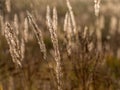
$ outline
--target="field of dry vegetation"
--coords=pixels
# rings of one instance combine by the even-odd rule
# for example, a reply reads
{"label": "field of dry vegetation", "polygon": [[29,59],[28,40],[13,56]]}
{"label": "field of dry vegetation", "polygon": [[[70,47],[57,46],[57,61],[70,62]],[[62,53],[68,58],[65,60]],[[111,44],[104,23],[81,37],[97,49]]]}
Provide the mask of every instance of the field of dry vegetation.
{"label": "field of dry vegetation", "polygon": [[120,90],[120,0],[0,0],[0,90]]}

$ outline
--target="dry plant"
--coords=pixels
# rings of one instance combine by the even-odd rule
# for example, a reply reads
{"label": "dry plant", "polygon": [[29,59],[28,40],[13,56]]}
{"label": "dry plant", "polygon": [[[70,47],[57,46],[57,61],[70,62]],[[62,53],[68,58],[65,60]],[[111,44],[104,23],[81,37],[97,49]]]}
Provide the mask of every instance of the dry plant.
{"label": "dry plant", "polygon": [[[43,89],[53,90],[52,86],[55,80],[57,83],[56,88],[57,86],[57,90],[77,90],[101,90],[101,88],[107,87],[107,90],[112,87],[112,83],[113,83],[115,79],[113,79],[109,69],[106,64],[106,60],[105,54],[107,53],[103,51],[103,48],[110,50],[110,43],[106,43],[107,46],[101,46],[104,45],[104,44],[102,40],[102,30],[106,27],[104,26],[106,22],[104,21],[105,17],[99,15],[100,3],[101,0],[94,0],[95,4],[95,9],[96,23],[95,21],[96,26],[92,26],[92,29],[88,29],[90,28],[86,26],[84,28],[79,31],[76,22],[73,10],[71,5],[70,4],[69,0],[66,0],[68,9],[65,15],[64,22],[64,33],[59,32],[60,34],[64,34],[65,36],[66,37],[62,38],[61,42],[57,41],[59,40],[58,34],[57,36],[58,30],[58,20],[57,11],[55,7],[53,9],[53,13],[51,17],[51,13],[50,8],[51,7],[47,6],[47,12],[46,19],[47,27],[49,30],[53,47],[54,56],[53,57],[56,63],[55,68],[51,68],[54,64],[53,62],[49,62],[51,58],[51,56],[47,53],[51,48],[47,50],[44,42],[43,35],[41,30],[35,20],[39,20],[44,24],[39,18],[39,13],[36,14],[37,19],[34,19],[32,15],[28,12],[27,11],[27,16],[28,17],[23,20],[19,20],[24,22],[22,25],[24,24],[24,29],[25,30],[21,31],[24,35],[22,37],[23,39],[19,39],[19,24],[22,24],[18,21],[18,17],[16,13],[14,16],[14,29],[12,29],[11,25],[7,22],[5,26],[5,31],[4,31],[6,39],[10,49],[10,53],[12,57],[13,62],[17,65],[22,66],[22,61],[24,57],[25,47],[25,45],[24,40],[29,44],[28,29],[30,29],[28,24],[30,23],[32,27],[38,42],[41,51],[43,55],[42,59],[40,55],[40,58],[47,62],[48,66],[47,65],[43,63],[40,65],[39,61],[39,57],[36,51],[32,53],[35,53],[37,57],[34,58],[34,57],[30,55],[30,51],[34,48],[39,48],[33,46],[27,49],[29,54],[26,54],[27,58],[25,59],[30,60],[32,61],[24,63],[23,68],[21,68],[25,71],[23,76],[16,78],[22,78],[23,82],[25,77],[28,84],[29,85],[25,85],[28,87],[27,90],[34,89],[32,88],[39,89],[35,87],[37,86],[41,87],[40,90]],[[111,20],[110,30],[111,30],[109,33],[114,36],[116,35],[115,31],[117,27],[117,21],[116,17],[112,17]],[[10,84],[7,84],[13,87],[15,86],[11,85],[18,80],[15,81],[14,77],[10,77],[9,80]],[[54,79],[49,84],[50,78],[50,70],[52,69],[53,70],[52,74]],[[4,29],[4,24],[3,17],[1,17],[1,24],[2,32]],[[120,59],[120,48],[118,48],[117,53],[117,58]],[[64,46],[62,42],[63,38],[65,40],[65,44]],[[39,66],[44,66],[45,65],[44,69]],[[41,72],[45,72],[45,74],[41,74]],[[66,76],[62,74],[66,72]],[[48,37],[44,39],[47,41]],[[48,45],[49,41],[45,43]],[[47,68],[47,72],[46,73],[45,68]],[[120,33],[120,29],[118,32]],[[46,35],[49,33],[45,33]],[[10,12],[10,10],[7,11]],[[24,18],[24,13],[23,16]],[[95,27],[95,32],[94,30]],[[59,47],[60,44],[60,49]],[[64,63],[64,68],[63,66]],[[41,71],[40,73],[38,72]],[[120,24],[120,20],[119,23]]]}
{"label": "dry plant", "polygon": [[[97,45],[98,51],[102,52],[103,47],[102,46],[102,24],[101,17],[99,17],[100,11],[100,6],[101,0],[94,0],[95,5],[94,6],[96,19],[95,22],[96,35],[97,41]],[[101,24],[101,25],[100,26],[100,24]]]}
{"label": "dry plant", "polygon": [[73,42],[72,39],[73,39],[72,26],[70,16],[68,13],[66,13],[64,21],[64,29],[66,41],[65,44],[66,42],[66,47],[68,55],[71,55],[72,50],[72,46]]}
{"label": "dry plant", "polygon": [[32,26],[33,26],[34,30],[34,32],[38,41],[38,43],[40,47],[40,49],[43,54],[43,58],[46,59],[47,58],[46,54],[47,55],[46,49],[43,39],[42,32],[41,31],[35,22],[32,16],[29,12],[27,12],[28,16],[28,19]]}
{"label": "dry plant", "polygon": [[21,67],[23,65],[21,63],[24,58],[24,54],[25,48],[24,40],[22,39],[21,38],[21,43],[18,38],[18,37],[14,31],[9,23],[6,23],[5,30],[5,37],[6,39],[10,49],[10,53],[12,57],[13,62],[17,65]]}
{"label": "dry plant", "polygon": [[[49,69],[51,77],[52,80],[50,80],[54,83],[52,84],[56,84],[58,82],[54,79],[57,79],[53,76],[55,76],[54,70],[52,68],[51,70],[51,65],[50,65],[48,60],[47,59],[47,54],[45,45],[43,39],[42,33],[38,27],[35,21],[32,16],[29,12],[27,12],[28,16],[29,17],[27,17],[34,29],[35,36],[36,36],[40,47],[42,54],[43,52],[43,57],[45,61],[46,63],[47,61],[47,65]],[[57,21],[56,23],[57,19],[55,15],[54,15],[53,19],[54,17],[54,27],[57,31],[57,25],[56,27]],[[27,30],[26,31],[25,29],[24,34],[27,35]],[[55,9],[54,12],[56,12]],[[28,24],[24,24],[26,25]],[[26,27],[28,26],[24,26]],[[27,29],[28,28],[26,28],[26,29]]]}
{"label": "dry plant", "polygon": [[11,0],[5,0],[6,2],[5,1],[7,12],[11,12]]}
{"label": "dry plant", "polygon": [[96,19],[96,32],[97,44],[98,51],[100,51],[101,52],[103,48],[102,43],[102,30],[99,25],[100,23],[100,19]]}
{"label": "dry plant", "polygon": [[15,32],[18,36],[19,34],[19,30],[18,19],[18,15],[16,13],[14,16],[14,26]]}
{"label": "dry plant", "polygon": [[63,77],[62,72],[62,66],[61,68],[62,64],[60,55],[58,42],[57,35],[57,12],[55,7],[53,10],[53,18],[52,20],[50,12],[50,8],[51,7],[47,6],[47,16],[46,14],[47,25],[51,36],[52,44],[53,42],[54,54],[54,58],[56,62],[56,68],[55,68],[57,80],[58,90],[63,90],[62,83],[63,85],[62,80],[62,75]]}
{"label": "dry plant", "polygon": [[68,13],[70,14],[71,24],[72,22],[72,27],[74,35],[76,35],[77,34],[76,25],[74,14],[72,9],[72,5],[71,7],[69,0],[67,0],[67,5],[69,12]]}
{"label": "dry plant", "polygon": [[28,30],[29,26],[28,28],[28,22],[27,18],[25,18],[24,23],[24,35],[23,35],[25,39],[25,42],[28,42],[28,32],[29,34]]}
{"label": "dry plant", "polygon": [[114,36],[116,33],[117,19],[115,16],[112,16],[111,18],[110,27],[110,31],[109,32],[111,36]]}
{"label": "dry plant", "polygon": [[0,22],[1,32],[3,36],[4,34],[4,18],[1,14],[0,17]]}
{"label": "dry plant", "polygon": [[100,6],[100,4],[101,0],[94,0],[95,6],[94,4],[95,11],[95,15],[98,16],[99,16]]}
{"label": "dry plant", "polygon": [[[73,67],[75,75],[76,75],[77,79],[79,79],[80,87],[81,85],[82,90],[88,90],[91,86],[92,85],[94,90],[96,90],[96,81],[94,80],[98,79],[96,77],[96,72],[97,68],[101,67],[105,61],[104,60],[104,55],[100,53],[104,53],[102,51],[102,34],[101,29],[104,27],[103,24],[100,26],[99,27],[99,23],[104,23],[104,21],[102,19],[100,22],[98,18],[96,21],[96,31],[93,31],[91,34],[90,31],[89,32],[88,27],[85,27],[85,29],[80,31],[77,30],[73,13],[72,8],[68,0],[67,1],[68,11],[65,16],[64,23],[64,28],[66,40],[67,44],[66,42],[67,52],[71,54],[69,54],[70,58],[69,58],[72,62]],[[95,8],[97,9],[96,14],[97,17],[99,13],[98,10],[98,6]],[[73,43],[73,34],[75,35],[74,38],[76,39]],[[96,4],[99,5],[99,1],[98,0]],[[96,32],[96,36],[94,35]],[[74,43],[73,45],[71,44]],[[105,78],[100,78],[103,79]],[[97,39],[96,37],[97,35]],[[97,46],[95,45],[97,44]],[[74,46],[74,50],[73,48]],[[97,40],[97,43],[96,42]]]}
{"label": "dry plant", "polygon": [[[77,50],[76,48],[74,52],[72,52],[71,57],[72,64],[73,66],[74,72],[76,76],[79,81],[78,81],[80,85],[79,85],[82,90],[89,90],[89,89],[91,86],[92,84],[93,89],[96,90],[96,80],[98,79],[100,79],[95,77],[98,75],[99,75],[101,74],[97,72],[97,68],[101,67],[103,66],[105,61],[104,60],[104,55],[100,53],[104,53],[103,52],[99,52],[98,48],[96,48],[96,40],[94,34],[96,33],[94,33],[91,35],[90,36],[89,30],[86,26],[84,30],[85,31],[80,32],[79,35],[79,44],[76,45],[78,45]],[[107,80],[103,77],[100,78],[102,80]],[[109,78],[108,76],[107,78]]]}
{"label": "dry plant", "polygon": [[78,43],[78,32],[76,23],[74,14],[72,9],[72,5],[71,7],[69,0],[66,0],[66,2],[68,10],[65,16],[64,23],[64,27],[65,37],[66,41],[65,39],[66,47],[68,55],[69,56],[74,48],[75,48],[75,44]]}

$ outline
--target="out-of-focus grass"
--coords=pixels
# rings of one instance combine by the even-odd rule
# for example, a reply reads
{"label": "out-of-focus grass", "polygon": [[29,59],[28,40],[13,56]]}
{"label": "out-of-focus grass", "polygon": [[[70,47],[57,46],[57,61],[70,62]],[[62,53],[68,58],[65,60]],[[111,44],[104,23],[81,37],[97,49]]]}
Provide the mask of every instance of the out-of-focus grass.
{"label": "out-of-focus grass", "polygon": [[[11,22],[13,19],[13,17],[15,13],[17,13],[20,22],[20,18],[21,12],[25,18],[26,16],[26,12],[27,10],[31,12],[32,12],[33,16],[35,16],[37,22],[40,28],[42,28],[42,32],[44,32],[45,40],[45,42],[47,49],[52,51],[51,48],[52,48],[52,44],[49,36],[50,36],[47,32],[45,24],[46,10],[46,6],[49,5],[52,9],[55,5],[57,7],[58,15],[59,26],[58,27],[59,30],[63,30],[63,23],[65,14],[67,10],[67,8],[65,0],[11,0],[12,2],[11,6],[12,8],[10,13],[7,14],[10,16]],[[25,67],[25,75],[27,78],[29,82],[30,80],[33,84],[36,83],[41,84],[36,81],[33,80],[37,80],[40,81],[39,79],[43,79],[41,80],[42,84],[43,84],[47,81],[49,81],[49,76],[50,78],[49,72],[50,72],[45,62],[42,61],[41,56],[42,56],[40,52],[39,47],[37,44],[37,42],[34,38],[34,41],[29,41],[31,42],[26,43],[26,51],[27,55],[25,55],[25,61],[23,61],[23,63],[27,63],[27,66],[22,65]],[[92,26],[94,30],[95,17],[94,12],[94,4],[93,0],[70,0],[75,16],[75,17],[77,24],[77,25],[81,25],[82,31],[84,26]],[[104,42],[108,33],[110,21],[111,16],[119,17],[120,5],[120,1],[118,0],[100,0],[102,1],[101,5],[100,14],[104,16],[106,21],[105,22],[105,26],[103,30],[103,40]],[[16,70],[13,63],[12,62],[8,49],[8,45],[7,45],[5,40],[3,36],[0,45],[0,59],[3,63],[1,66],[3,65],[2,69],[0,70],[0,74],[4,76],[5,75],[6,77],[3,77],[3,79],[7,77],[10,75],[12,76],[16,75],[10,70]],[[120,72],[119,67],[120,69],[120,64],[118,59],[115,58],[117,57],[112,56],[109,55],[108,59],[107,57],[107,69],[102,67],[98,70],[100,71],[102,76],[106,75],[106,70],[110,70],[112,72],[111,74],[113,78],[119,78]],[[69,77],[66,79],[70,79],[71,80],[70,82],[75,88],[79,88],[79,81],[75,75],[75,74],[73,71],[69,70],[67,71],[70,73],[65,75]],[[103,90],[104,86],[106,82],[102,81],[103,79],[101,81],[101,77],[99,77],[100,81],[104,84],[99,85],[99,83],[98,82],[99,90]],[[66,66],[68,66],[67,69],[69,69],[68,62],[67,62]],[[52,58],[51,57],[49,61],[51,61]],[[28,83],[28,87],[30,83]],[[28,30],[31,31],[31,29]],[[16,80],[15,80],[16,82],[18,81]],[[108,89],[109,88],[105,89],[108,90]],[[21,23],[23,22],[22,20]],[[4,49],[6,48],[7,50]]]}

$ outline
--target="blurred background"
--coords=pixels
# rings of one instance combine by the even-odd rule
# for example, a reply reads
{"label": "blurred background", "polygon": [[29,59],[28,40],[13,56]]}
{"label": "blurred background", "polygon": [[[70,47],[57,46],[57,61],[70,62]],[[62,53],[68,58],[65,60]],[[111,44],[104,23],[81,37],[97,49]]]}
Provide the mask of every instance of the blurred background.
{"label": "blurred background", "polygon": [[[50,70],[54,70],[54,62],[52,54],[53,52],[53,47],[51,41],[49,32],[46,25],[46,9],[47,5],[49,5],[52,11],[53,7],[56,7],[58,14],[58,35],[60,48],[63,48],[62,40],[63,36],[61,33],[63,33],[63,26],[65,15],[68,10],[65,0],[0,0],[0,90],[56,90],[56,86],[55,82],[51,80]],[[100,13],[99,18],[95,16],[94,7],[94,0],[70,0],[71,5],[75,16],[75,20],[77,24],[77,29],[83,30],[87,26],[90,31],[92,31],[96,29],[96,19],[98,18],[99,20],[99,28],[102,36],[101,37],[102,46],[106,56],[106,63],[104,68],[100,69],[101,75],[101,77],[108,76],[112,78],[112,81],[111,80],[109,84],[106,84],[106,81],[101,81],[105,79],[103,78],[97,77],[99,78],[97,82],[101,82],[97,85],[98,89],[97,90],[119,90],[120,78],[120,45],[120,0],[101,0],[100,7]],[[48,53],[48,63],[53,66],[51,66],[51,68],[48,67],[47,62],[43,60],[42,55],[40,51],[39,46],[36,39],[31,26],[28,27],[28,42],[25,43],[25,57],[22,63],[24,67],[20,68],[17,68],[15,64],[12,61],[12,59],[9,52],[9,47],[5,39],[4,34],[4,24],[6,21],[11,23],[13,27],[14,25],[14,21],[16,16],[17,18],[19,32],[23,33],[24,25],[24,21],[27,16],[26,12],[29,11],[33,16],[38,26],[41,30],[43,34],[44,39]],[[69,64],[69,57],[64,59],[64,65],[66,67],[65,74],[70,78],[64,79],[69,81],[68,82],[70,83],[66,83],[66,87],[65,90],[82,90],[80,87],[78,78],[75,76],[71,69],[71,64]],[[66,53],[60,49],[62,54],[66,55]],[[91,90],[95,90],[97,89],[89,89]],[[113,80],[114,84],[112,83]],[[73,57],[75,57],[74,54]],[[108,70],[109,74],[107,72]],[[108,80],[109,82],[109,77]]]}

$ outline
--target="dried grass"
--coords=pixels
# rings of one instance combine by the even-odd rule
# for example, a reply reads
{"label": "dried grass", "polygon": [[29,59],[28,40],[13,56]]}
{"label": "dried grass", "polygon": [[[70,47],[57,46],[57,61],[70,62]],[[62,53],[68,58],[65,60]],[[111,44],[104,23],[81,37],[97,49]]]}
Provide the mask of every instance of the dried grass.
{"label": "dried grass", "polygon": [[24,57],[24,53],[25,49],[24,41],[23,38],[21,44],[20,42],[17,35],[14,31],[9,23],[6,23],[5,30],[5,37],[9,46],[10,50],[10,53],[12,57],[13,62],[17,65],[22,66],[22,64],[21,63]]}

